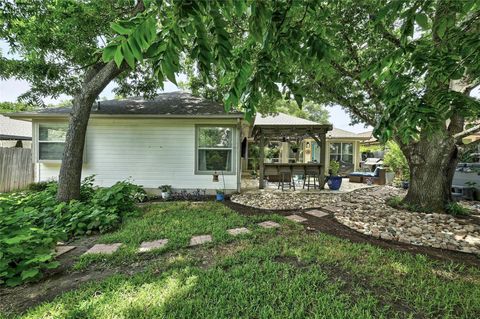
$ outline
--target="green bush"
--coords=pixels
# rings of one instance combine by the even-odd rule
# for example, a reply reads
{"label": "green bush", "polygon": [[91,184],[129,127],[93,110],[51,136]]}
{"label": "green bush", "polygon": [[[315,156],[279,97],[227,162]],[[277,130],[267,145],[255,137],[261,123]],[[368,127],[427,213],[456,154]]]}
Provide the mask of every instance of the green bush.
{"label": "green bush", "polygon": [[446,212],[454,216],[467,216],[471,214],[471,211],[467,208],[455,202],[451,202],[446,205]]}
{"label": "green bush", "polygon": [[399,196],[393,196],[389,198],[388,198],[386,202],[387,204],[388,205],[394,208],[400,208],[402,204],[402,198]]}
{"label": "green bush", "polygon": [[395,174],[396,178],[403,180],[409,180],[409,174],[410,174],[407,160],[397,143],[390,141],[386,143],[386,148],[389,150],[385,153],[384,160],[384,164],[390,168]]}
{"label": "green bush", "polygon": [[338,176],[339,171],[340,167],[340,163],[336,161],[332,160],[331,162],[330,160],[330,171],[332,176]]}
{"label": "green bush", "polygon": [[47,189],[51,184],[55,184],[55,182],[51,181],[44,181],[42,182],[38,182],[29,184],[28,186],[28,190],[33,191],[43,191]]}
{"label": "green bush", "polygon": [[125,217],[134,214],[137,210],[134,203],[145,200],[146,194],[140,187],[126,181],[119,182],[111,187],[94,189],[93,185],[94,177],[88,177],[82,182],[81,191],[81,200],[73,200],[68,203],[58,202],[55,198],[58,186],[55,182],[49,182],[42,191],[16,193],[0,195],[0,284],[14,285],[39,278],[43,269],[57,267],[57,263],[53,261],[53,248],[58,240],[71,238],[75,236],[109,231],[118,227]]}
{"label": "green bush", "polygon": [[53,251],[56,242],[64,237],[62,233],[54,229],[47,230],[34,226],[29,216],[37,212],[34,208],[28,207],[11,212],[2,203],[0,206],[0,284],[5,284],[9,286],[14,286],[18,284],[36,279],[40,276],[43,269],[56,268],[59,262],[53,261],[54,256]]}

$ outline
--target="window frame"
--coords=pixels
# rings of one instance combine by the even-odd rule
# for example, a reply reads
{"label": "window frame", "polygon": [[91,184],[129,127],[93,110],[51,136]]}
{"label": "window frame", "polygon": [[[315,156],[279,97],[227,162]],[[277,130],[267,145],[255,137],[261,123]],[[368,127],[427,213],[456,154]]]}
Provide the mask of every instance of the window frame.
{"label": "window frame", "polygon": [[[35,144],[32,143],[32,147],[35,146],[35,151],[33,155],[35,157],[33,161],[37,163],[50,164],[62,164],[62,159],[56,160],[48,159],[40,159],[40,143],[49,143],[47,142],[56,143],[61,143],[58,141],[40,141],[40,125],[64,125],[68,128],[69,123],[66,121],[56,121],[53,120],[49,121],[38,121],[34,123],[34,138]],[[86,163],[86,142],[87,138],[85,138],[85,142],[84,146],[83,157],[82,159],[84,164]],[[63,143],[65,144],[65,140]],[[88,127],[87,130],[88,132]]]}
{"label": "window frame", "polygon": [[[331,151],[331,145],[336,144],[340,144],[339,151],[338,153],[332,153],[330,150],[329,155],[329,160],[332,161],[332,155],[335,156],[339,156],[341,161],[344,161],[343,156],[344,155],[352,156],[352,161],[348,163],[351,164],[355,165],[355,153],[354,146],[355,148],[354,142],[331,142],[329,147]],[[352,149],[351,154],[346,153],[344,154],[343,151],[343,144],[350,144],[352,145]]]}
{"label": "window frame", "polygon": [[[224,175],[236,175],[237,155],[237,131],[235,125],[227,124],[224,125],[220,124],[199,124],[195,126],[195,132],[194,137],[195,141],[194,156],[194,175],[213,175],[216,171],[219,175],[222,171]],[[231,170],[227,171],[211,170],[199,170],[199,151],[200,149],[225,150],[231,150]],[[228,128],[232,130],[232,136],[231,147],[214,147],[216,148],[208,147],[199,147],[199,133],[201,128]]]}

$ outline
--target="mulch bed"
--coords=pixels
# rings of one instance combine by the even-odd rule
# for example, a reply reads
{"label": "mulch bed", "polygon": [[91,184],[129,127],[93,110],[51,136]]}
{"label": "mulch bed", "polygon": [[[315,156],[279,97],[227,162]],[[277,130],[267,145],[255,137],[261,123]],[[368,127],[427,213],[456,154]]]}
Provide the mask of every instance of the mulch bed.
{"label": "mulch bed", "polygon": [[293,210],[265,210],[246,206],[227,200],[223,203],[228,207],[244,215],[248,215],[277,214],[285,216],[295,213],[309,219],[302,223],[306,228],[343,238],[355,243],[366,243],[380,247],[385,248],[408,252],[414,254],[423,254],[437,260],[446,261],[452,261],[462,263],[468,265],[480,267],[480,258],[472,254],[465,253],[423,246],[412,245],[395,241],[390,241],[376,238],[357,232],[335,220],[332,213],[324,208],[315,208],[330,213],[329,215],[321,218],[317,218],[304,213],[305,211],[314,209],[314,208]]}

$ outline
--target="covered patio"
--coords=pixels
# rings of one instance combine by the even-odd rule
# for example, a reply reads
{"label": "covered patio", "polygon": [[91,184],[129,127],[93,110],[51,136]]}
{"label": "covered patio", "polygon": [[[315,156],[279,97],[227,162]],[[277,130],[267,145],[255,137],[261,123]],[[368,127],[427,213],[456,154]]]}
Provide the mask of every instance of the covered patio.
{"label": "covered patio", "polygon": [[[255,120],[251,135],[253,139],[259,146],[259,189],[265,189],[266,176],[275,176],[279,177],[279,183],[282,183],[282,189],[288,175],[290,186],[293,175],[301,175],[305,177],[311,175],[318,178],[318,185],[321,190],[324,184],[322,181],[326,171],[325,163],[326,141],[326,134],[333,128],[331,124],[319,124],[315,122],[281,113],[279,115],[262,117],[258,116]],[[315,141],[320,150],[319,160],[306,162],[301,158],[290,159],[288,155],[283,154],[276,163],[266,163],[265,158],[265,147],[270,142],[277,142],[282,143],[282,148],[290,148],[292,144],[297,145],[307,138],[312,139]]]}

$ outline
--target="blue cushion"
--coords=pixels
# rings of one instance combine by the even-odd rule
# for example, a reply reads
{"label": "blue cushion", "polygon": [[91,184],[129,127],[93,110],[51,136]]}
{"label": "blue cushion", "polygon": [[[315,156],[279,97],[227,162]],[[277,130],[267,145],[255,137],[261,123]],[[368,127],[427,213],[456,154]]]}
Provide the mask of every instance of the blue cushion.
{"label": "blue cushion", "polygon": [[348,175],[350,176],[354,176],[371,177],[375,177],[375,172],[353,172]]}

